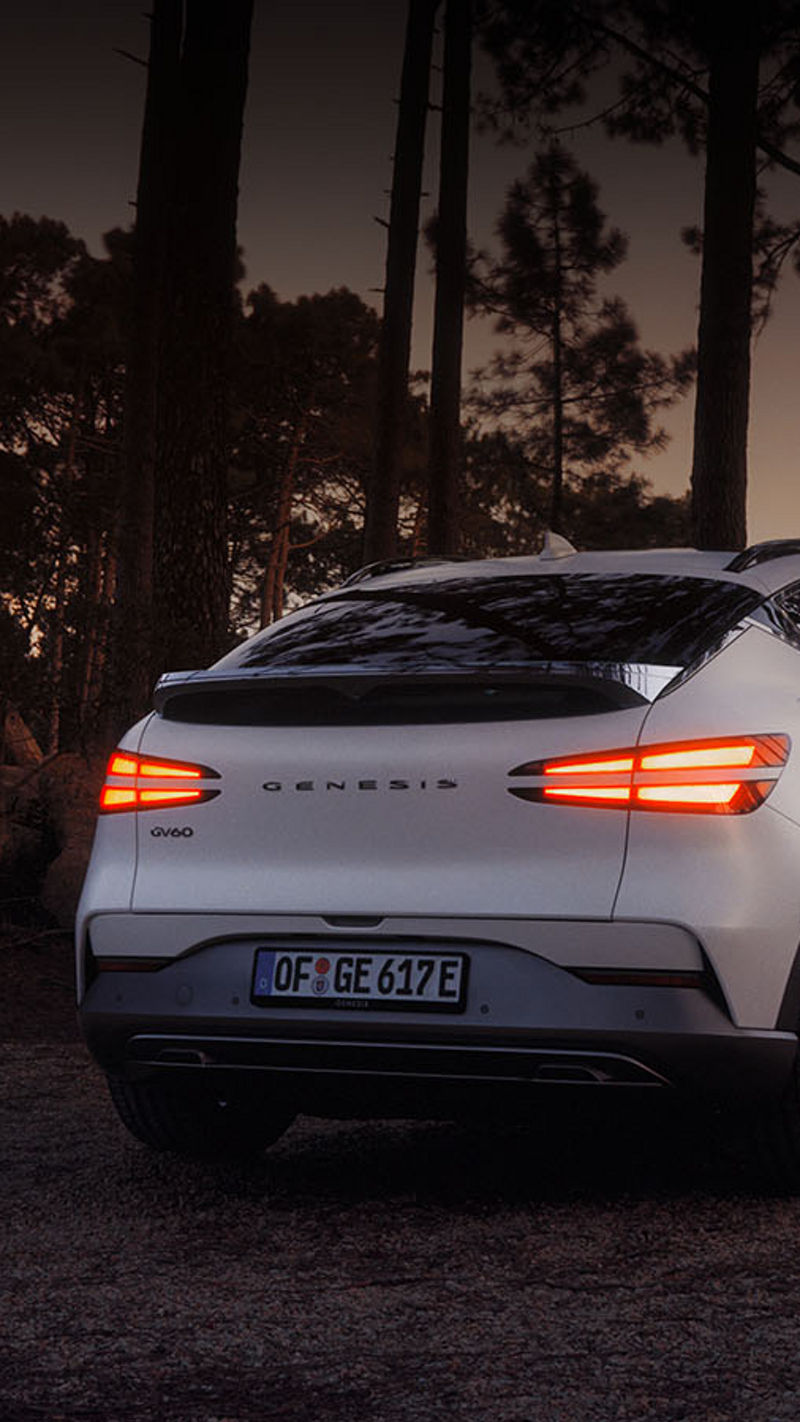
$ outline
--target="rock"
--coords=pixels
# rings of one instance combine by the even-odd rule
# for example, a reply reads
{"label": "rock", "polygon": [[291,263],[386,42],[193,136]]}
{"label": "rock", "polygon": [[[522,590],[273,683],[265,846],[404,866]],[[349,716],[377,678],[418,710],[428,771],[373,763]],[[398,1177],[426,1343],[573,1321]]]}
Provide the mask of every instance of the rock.
{"label": "rock", "polygon": [[45,872],[40,895],[42,905],[61,927],[71,929],[89,857],[94,831],[99,793],[104,771],[105,760],[89,760],[78,754],[64,753],[42,770],[42,795],[47,823],[59,850]]}
{"label": "rock", "polygon": [[88,862],[91,840],[88,844],[78,843],[63,850],[48,866],[42,883],[39,897],[41,905],[60,927],[70,930],[74,924],[75,914]]}

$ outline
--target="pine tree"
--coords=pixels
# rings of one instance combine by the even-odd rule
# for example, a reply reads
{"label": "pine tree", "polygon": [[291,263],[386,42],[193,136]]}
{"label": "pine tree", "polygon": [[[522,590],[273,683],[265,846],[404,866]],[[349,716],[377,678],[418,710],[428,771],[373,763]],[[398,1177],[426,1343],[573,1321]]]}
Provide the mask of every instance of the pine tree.
{"label": "pine tree", "polygon": [[472,27],[471,0],[446,0],[439,200],[436,224],[436,281],[431,382],[429,479],[428,551],[448,554],[458,552],[460,539],[459,517],[461,446],[461,378],[464,309],[467,279],[467,207],[469,151]]}
{"label": "pine tree", "polygon": [[599,278],[615,269],[625,257],[628,242],[620,231],[609,226],[597,203],[598,188],[561,146],[555,144],[535,159],[525,179],[512,185],[499,225],[502,257],[474,273],[473,305],[496,315],[496,329],[510,339],[509,347],[499,352],[472,392],[472,407],[482,415],[521,432],[539,477],[547,477],[551,492],[549,523],[555,531],[562,529],[565,485],[591,473],[619,471],[635,452],[641,454],[663,446],[665,435],[653,422],[657,410],[673,402],[691,379],[692,358],[689,352],[669,360],[640,348],[637,329],[622,300],[600,295]]}
{"label": "pine tree", "polygon": [[797,137],[799,12],[796,0],[763,0],[734,7],[717,0],[694,5],[683,0],[539,0],[485,0],[482,35],[496,66],[503,99],[493,108],[496,123],[517,136],[534,115],[545,123],[565,107],[586,102],[591,77],[612,60],[619,80],[619,99],[596,113],[609,133],[657,144],[677,132],[694,154],[705,149],[704,233],[698,339],[698,374],[692,490],[694,540],[701,547],[741,547],[746,539],[747,438],[752,325],[753,252],[760,235],[767,237],[760,283],[770,289],[779,267],[800,238],[800,224],[756,223],[756,164],[777,165],[800,175],[800,163],[784,150],[788,140]]}
{"label": "pine tree", "polygon": [[400,465],[409,400],[408,382],[418,229],[434,23],[440,0],[409,0],[397,127],[386,262],[383,317],[380,338],[374,463],[367,489],[363,557],[366,562],[392,557],[396,553],[400,486]]}

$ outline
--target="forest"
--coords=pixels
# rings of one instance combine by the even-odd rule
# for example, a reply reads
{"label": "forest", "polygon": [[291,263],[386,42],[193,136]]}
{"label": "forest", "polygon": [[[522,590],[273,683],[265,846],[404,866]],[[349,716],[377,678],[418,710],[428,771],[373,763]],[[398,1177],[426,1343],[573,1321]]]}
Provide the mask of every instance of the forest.
{"label": "forest", "polygon": [[[381,313],[345,286],[285,300],[266,283],[249,290],[236,237],[237,198],[253,0],[208,7],[197,0],[154,0],[134,224],[106,232],[100,258],[57,217],[13,212],[0,217],[0,705],[5,728],[0,791],[13,818],[21,781],[59,757],[102,757],[124,727],[148,709],[153,683],[163,670],[206,665],[240,639],[371,560],[442,553],[475,556],[536,552],[548,528],[583,546],[744,547],[751,346],[754,333],[768,318],[783,272],[800,268],[800,222],[780,223],[769,213],[763,178],[778,168],[800,177],[800,14],[789,0],[730,7],[714,0],[407,0]],[[697,260],[699,321],[695,347],[672,353],[643,348],[633,313],[613,288],[629,242],[604,211],[602,190],[569,149],[576,114],[617,141],[658,144],[676,136],[705,162],[703,226],[684,235]],[[470,131],[476,123],[519,148],[519,176],[507,192],[491,250],[476,249],[467,230]],[[680,498],[654,494],[645,472],[647,455],[665,444],[662,413],[682,398],[695,401],[691,488]],[[415,275],[422,254],[435,270],[435,322],[429,372],[409,368]],[[431,146],[432,77],[441,54],[437,216],[419,231],[423,156]],[[476,378],[461,375],[464,314],[490,322],[496,349]],[[475,55],[490,60],[490,91],[475,87]]]}

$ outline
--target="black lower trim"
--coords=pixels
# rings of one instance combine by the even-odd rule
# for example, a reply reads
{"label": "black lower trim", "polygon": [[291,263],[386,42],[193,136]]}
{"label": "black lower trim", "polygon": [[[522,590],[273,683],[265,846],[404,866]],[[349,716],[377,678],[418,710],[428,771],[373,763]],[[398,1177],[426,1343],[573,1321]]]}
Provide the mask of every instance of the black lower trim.
{"label": "black lower trim", "polygon": [[596,1089],[672,1087],[699,1095],[742,1101],[776,1096],[788,1080],[798,1047],[795,1035],[730,1029],[716,1033],[614,1032],[569,1031],[555,1034],[535,1030],[500,1034],[464,1026],[449,1031],[441,1028],[421,1037],[419,1032],[382,1032],[379,1041],[365,1026],[335,1033],[326,1027],[297,1026],[292,1033],[270,1026],[258,1031],[232,1031],[232,1024],[222,1021],[138,1020],[117,1014],[83,1014],[83,1027],[91,1052],[106,1070],[118,1076],[180,1071],[251,1075],[261,1073],[303,1082],[306,1096],[324,1079],[455,1083],[551,1089],[558,1084]]}
{"label": "black lower trim", "polygon": [[800,946],[799,944],[787,982],[777,1020],[776,1026],[779,1031],[797,1032],[800,1022]]}

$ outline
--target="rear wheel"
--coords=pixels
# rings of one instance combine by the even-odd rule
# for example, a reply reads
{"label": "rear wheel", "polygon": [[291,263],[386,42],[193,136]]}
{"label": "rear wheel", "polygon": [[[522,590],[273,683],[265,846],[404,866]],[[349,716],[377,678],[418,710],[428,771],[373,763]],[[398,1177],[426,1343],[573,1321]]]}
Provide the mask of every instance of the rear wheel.
{"label": "rear wheel", "polygon": [[186,1083],[170,1079],[132,1081],[108,1077],[111,1098],[122,1122],[135,1137],[153,1149],[199,1159],[255,1156],[277,1140],[292,1123],[295,1113],[263,1090],[211,1089],[205,1084]]}
{"label": "rear wheel", "polygon": [[750,1120],[751,1134],[755,1136],[758,1152],[757,1163],[772,1185],[796,1193],[800,1192],[800,1054],[797,1056],[788,1082],[780,1098],[764,1107]]}

